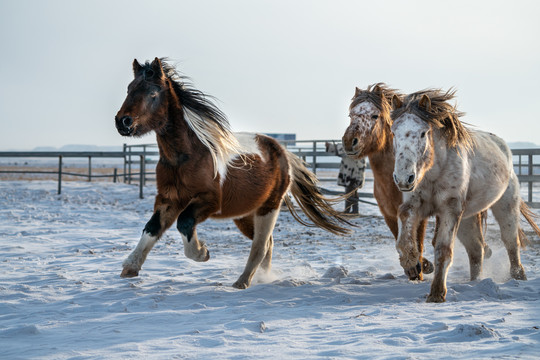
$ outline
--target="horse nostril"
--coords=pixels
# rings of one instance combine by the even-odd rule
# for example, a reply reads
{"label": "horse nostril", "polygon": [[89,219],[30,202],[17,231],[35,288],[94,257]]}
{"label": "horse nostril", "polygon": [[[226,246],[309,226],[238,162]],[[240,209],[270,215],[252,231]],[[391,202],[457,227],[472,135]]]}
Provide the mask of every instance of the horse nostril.
{"label": "horse nostril", "polygon": [[395,173],[393,175],[394,182],[397,184],[398,183],[398,179]]}
{"label": "horse nostril", "polygon": [[133,119],[129,116],[125,116],[121,118],[121,121],[124,126],[124,127],[128,128],[129,127],[133,124]]}
{"label": "horse nostril", "polygon": [[415,179],[415,175],[413,174],[409,176],[408,180],[408,184],[412,184],[413,183]]}
{"label": "horse nostril", "polygon": [[354,138],[352,142],[352,145],[355,146],[358,144],[358,138]]}

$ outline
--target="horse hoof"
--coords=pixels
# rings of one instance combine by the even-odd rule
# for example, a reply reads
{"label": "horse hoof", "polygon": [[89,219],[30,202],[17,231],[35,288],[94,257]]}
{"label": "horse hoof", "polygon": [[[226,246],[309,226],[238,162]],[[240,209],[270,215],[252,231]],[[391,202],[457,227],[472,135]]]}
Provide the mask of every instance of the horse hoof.
{"label": "horse hoof", "polygon": [[239,280],[232,285],[232,286],[237,289],[246,289],[250,286],[248,284]]}
{"label": "horse hoof", "polygon": [[405,269],[405,274],[408,276],[409,280],[423,280],[422,271],[422,267],[419,261],[414,267],[407,269]]}
{"label": "horse hoof", "polygon": [[139,271],[134,269],[128,268],[124,268],[120,276],[124,278],[128,278],[137,277],[139,272],[137,272]]}
{"label": "horse hoof", "polygon": [[511,276],[513,279],[520,280],[527,280],[527,278],[524,270],[522,266],[520,268],[512,270],[511,272]]}
{"label": "horse hoof", "polygon": [[422,272],[425,274],[431,274],[434,270],[434,264],[425,258],[423,258],[422,261]]}
{"label": "horse hoof", "polygon": [[445,296],[441,295],[434,295],[430,294],[427,299],[426,302],[429,303],[441,303],[446,301],[445,298]]}

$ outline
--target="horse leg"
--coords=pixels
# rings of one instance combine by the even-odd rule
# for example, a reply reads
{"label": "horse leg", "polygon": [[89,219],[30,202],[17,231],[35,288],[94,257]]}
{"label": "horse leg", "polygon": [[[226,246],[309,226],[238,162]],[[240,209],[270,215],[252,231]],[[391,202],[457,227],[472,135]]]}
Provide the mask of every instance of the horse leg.
{"label": "horse leg", "polygon": [[444,302],[447,293],[446,280],[449,268],[452,264],[453,256],[454,242],[461,218],[462,212],[461,207],[458,203],[459,199],[451,199],[448,203],[449,211],[439,215],[439,226],[437,234],[437,239],[435,245],[435,267],[434,278],[431,287],[430,294],[428,295],[427,302]]}
{"label": "horse leg", "polygon": [[136,277],[138,274],[148,254],[155,244],[166,230],[171,226],[180,211],[178,207],[173,202],[158,195],[156,198],[153,215],[144,228],[140,241],[136,247],[124,262],[121,277]]}
{"label": "horse leg", "polygon": [[401,266],[402,266],[406,275],[413,280],[420,279],[421,275],[422,267],[419,261],[420,256],[418,250],[418,246],[416,241],[417,237],[417,232],[420,222],[425,220],[417,216],[413,208],[409,205],[401,205],[399,212],[399,222],[398,220],[399,232],[396,244],[396,248],[398,252]]}
{"label": "horse leg", "polygon": [[178,217],[177,224],[177,228],[180,233],[183,240],[184,250],[185,256],[188,258],[198,262],[203,262],[208,261],[210,257],[208,248],[204,242],[199,241],[196,230],[196,225],[206,219],[210,214],[201,216],[201,208],[195,203],[188,206],[184,211],[182,211]]}
{"label": "horse leg", "polygon": [[480,276],[482,268],[484,256],[484,242],[481,225],[481,215],[480,213],[462,220],[458,229],[457,236],[466,249],[469,258],[470,272],[470,281],[476,280]]}
{"label": "horse leg", "polygon": [[259,265],[263,265],[269,271],[271,260],[273,243],[272,234],[279,212],[279,207],[263,215],[255,215],[253,221],[253,238],[251,250],[244,271],[238,279],[232,286],[239,289],[244,289],[250,286],[253,277]]}
{"label": "horse leg", "polygon": [[434,267],[432,263],[427,259],[423,257],[424,244],[424,240],[427,222],[426,218],[419,223],[416,233],[416,238],[417,246],[419,254],[419,260],[422,267],[422,271],[419,275],[418,280],[423,280],[423,275],[422,273],[426,274],[430,274],[434,271]]}
{"label": "horse leg", "polygon": [[[234,221],[237,226],[242,233],[252,241],[254,237],[254,215],[250,215],[240,219],[235,219]],[[266,271],[270,271],[271,267],[272,254],[273,244],[273,240],[272,235],[269,240],[270,241],[270,245],[264,258],[260,266]]]}
{"label": "horse leg", "polygon": [[514,175],[510,181],[507,189],[502,196],[491,208],[492,212],[500,226],[501,236],[503,242],[506,248],[510,262],[510,271],[512,278],[519,280],[526,280],[525,271],[521,263],[520,258],[519,222],[520,216],[520,202],[521,198],[519,192],[519,184]]}

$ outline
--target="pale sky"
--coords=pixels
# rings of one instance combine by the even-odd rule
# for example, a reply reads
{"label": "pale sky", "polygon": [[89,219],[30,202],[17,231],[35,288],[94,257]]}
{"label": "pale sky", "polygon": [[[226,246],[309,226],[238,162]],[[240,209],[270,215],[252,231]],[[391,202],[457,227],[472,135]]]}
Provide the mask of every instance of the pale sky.
{"label": "pale sky", "polygon": [[375,82],[384,82],[407,93],[429,87],[443,88],[456,87],[458,108],[468,114],[462,120],[499,135],[508,141],[527,141],[540,144],[540,1],[503,1],[487,0],[439,1],[281,0],[105,1],[50,1],[0,0],[0,150],[28,150],[38,146],[61,146],[71,144],[115,145],[156,142],[153,134],[137,140],[120,137],[114,126],[114,117],[125,97],[128,84],[132,79],[131,63],[135,57],[141,62],[158,57],[168,57],[178,64],[180,72],[191,78],[196,88],[216,97],[235,131],[296,133],[298,139],[340,139],[348,123],[348,107],[356,86],[363,88]]}

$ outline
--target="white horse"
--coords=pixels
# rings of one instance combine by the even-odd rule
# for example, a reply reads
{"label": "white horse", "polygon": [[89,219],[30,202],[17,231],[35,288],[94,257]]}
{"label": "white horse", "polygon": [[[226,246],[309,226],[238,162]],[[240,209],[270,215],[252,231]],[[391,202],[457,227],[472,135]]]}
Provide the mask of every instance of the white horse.
{"label": "white horse", "polygon": [[475,218],[477,214],[490,208],[500,226],[501,236],[508,253],[512,279],[526,280],[525,272],[520,260],[520,248],[526,244],[527,240],[519,225],[520,212],[540,237],[540,229],[532,220],[533,214],[520,197],[519,183],[513,169],[511,152],[502,139],[490,133],[472,130],[464,126],[459,119],[462,114],[447,102],[454,97],[455,91],[425,90],[410,95],[403,101],[395,97],[395,109],[392,114],[395,158],[394,181],[404,195],[404,200],[399,209],[399,234],[396,246],[402,267],[415,271],[418,259],[415,232],[420,222],[430,216],[436,216],[438,221],[434,242],[435,252],[435,273],[427,302],[444,302],[447,290],[446,277],[453,258],[454,239],[456,234],[467,250],[471,264],[471,280],[480,275],[484,250],[481,239],[481,231]]}

